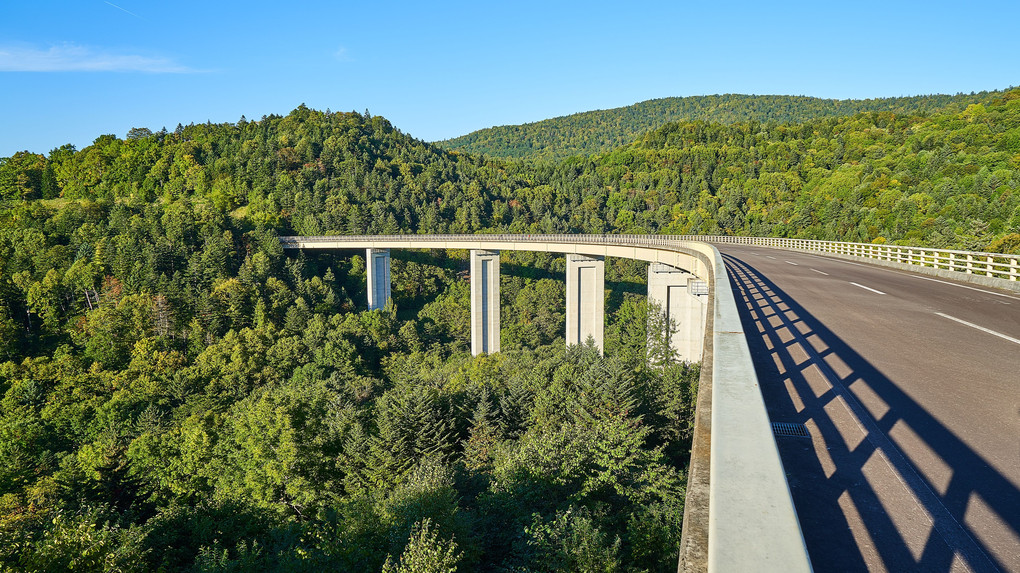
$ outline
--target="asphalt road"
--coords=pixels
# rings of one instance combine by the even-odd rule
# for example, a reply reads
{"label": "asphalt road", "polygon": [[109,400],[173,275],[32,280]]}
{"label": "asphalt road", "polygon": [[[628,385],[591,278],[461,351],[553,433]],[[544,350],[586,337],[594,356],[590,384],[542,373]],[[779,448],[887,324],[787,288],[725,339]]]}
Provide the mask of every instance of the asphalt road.
{"label": "asphalt road", "polygon": [[1020,297],[1016,293],[793,251],[719,244],[728,268],[771,421],[804,424],[810,437],[776,437],[815,571],[1020,571]]}

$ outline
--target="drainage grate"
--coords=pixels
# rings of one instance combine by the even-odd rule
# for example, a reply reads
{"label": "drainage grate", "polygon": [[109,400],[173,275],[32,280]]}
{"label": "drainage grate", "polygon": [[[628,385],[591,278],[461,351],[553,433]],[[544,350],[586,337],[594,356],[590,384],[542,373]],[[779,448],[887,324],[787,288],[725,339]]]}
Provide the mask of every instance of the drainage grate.
{"label": "drainage grate", "polygon": [[773,433],[777,437],[800,437],[809,438],[810,436],[806,427],[804,424],[794,423],[773,422],[771,425]]}

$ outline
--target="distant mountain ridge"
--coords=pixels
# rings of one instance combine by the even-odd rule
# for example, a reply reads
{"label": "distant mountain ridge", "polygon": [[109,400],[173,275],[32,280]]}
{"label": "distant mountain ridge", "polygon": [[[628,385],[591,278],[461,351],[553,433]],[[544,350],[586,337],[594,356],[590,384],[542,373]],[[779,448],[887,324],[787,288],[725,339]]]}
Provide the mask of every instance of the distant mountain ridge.
{"label": "distant mountain ridge", "polygon": [[482,154],[494,157],[556,160],[575,155],[588,155],[605,152],[633,142],[648,132],[672,122],[689,121],[729,124],[745,121],[785,123],[800,123],[818,118],[851,116],[861,112],[882,111],[915,115],[946,111],[960,111],[970,104],[985,100],[991,95],[1009,90],[951,95],[942,94],[858,100],[839,100],[802,96],[750,95],[731,94],[654,99],[619,108],[583,112],[520,125],[498,126],[480,130],[435,144],[448,149]]}

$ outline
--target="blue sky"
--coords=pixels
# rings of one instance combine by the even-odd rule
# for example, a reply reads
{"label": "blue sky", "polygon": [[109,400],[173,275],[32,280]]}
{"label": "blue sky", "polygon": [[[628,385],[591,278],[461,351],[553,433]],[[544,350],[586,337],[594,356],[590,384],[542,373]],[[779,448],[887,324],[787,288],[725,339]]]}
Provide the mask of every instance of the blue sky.
{"label": "blue sky", "polygon": [[384,116],[405,133],[433,142],[495,125],[524,123],[587,110],[612,108],[660,97],[729,93],[805,95],[833,98],[862,98],[999,89],[1020,84],[1020,1],[988,0],[977,4],[898,0],[843,2],[764,1],[580,2],[535,1],[497,2],[318,2],[95,0],[13,2],[0,3],[0,158],[23,149],[44,153],[67,142],[83,148],[103,133],[124,137],[130,127],[173,128],[179,123],[226,122],[288,112],[302,103],[317,109],[369,111]]}

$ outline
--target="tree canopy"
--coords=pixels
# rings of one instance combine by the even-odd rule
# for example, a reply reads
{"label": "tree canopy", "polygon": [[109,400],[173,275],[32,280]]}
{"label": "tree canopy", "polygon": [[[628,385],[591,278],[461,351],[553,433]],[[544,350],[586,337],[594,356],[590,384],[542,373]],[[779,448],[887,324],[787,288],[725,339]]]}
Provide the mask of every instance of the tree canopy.
{"label": "tree canopy", "polygon": [[839,100],[797,96],[753,95],[729,94],[655,99],[615,109],[589,111],[521,125],[501,126],[484,129],[438,143],[445,148],[497,157],[556,161],[572,156],[583,156],[610,151],[614,148],[630,144],[648,132],[673,122],[695,121],[730,124],[752,121],[763,123],[798,123],[826,117],[844,117],[863,112],[889,112],[901,115],[925,115],[963,110],[968,104],[981,102],[1000,92],[982,92],[976,94],[934,95],[856,100]]}

